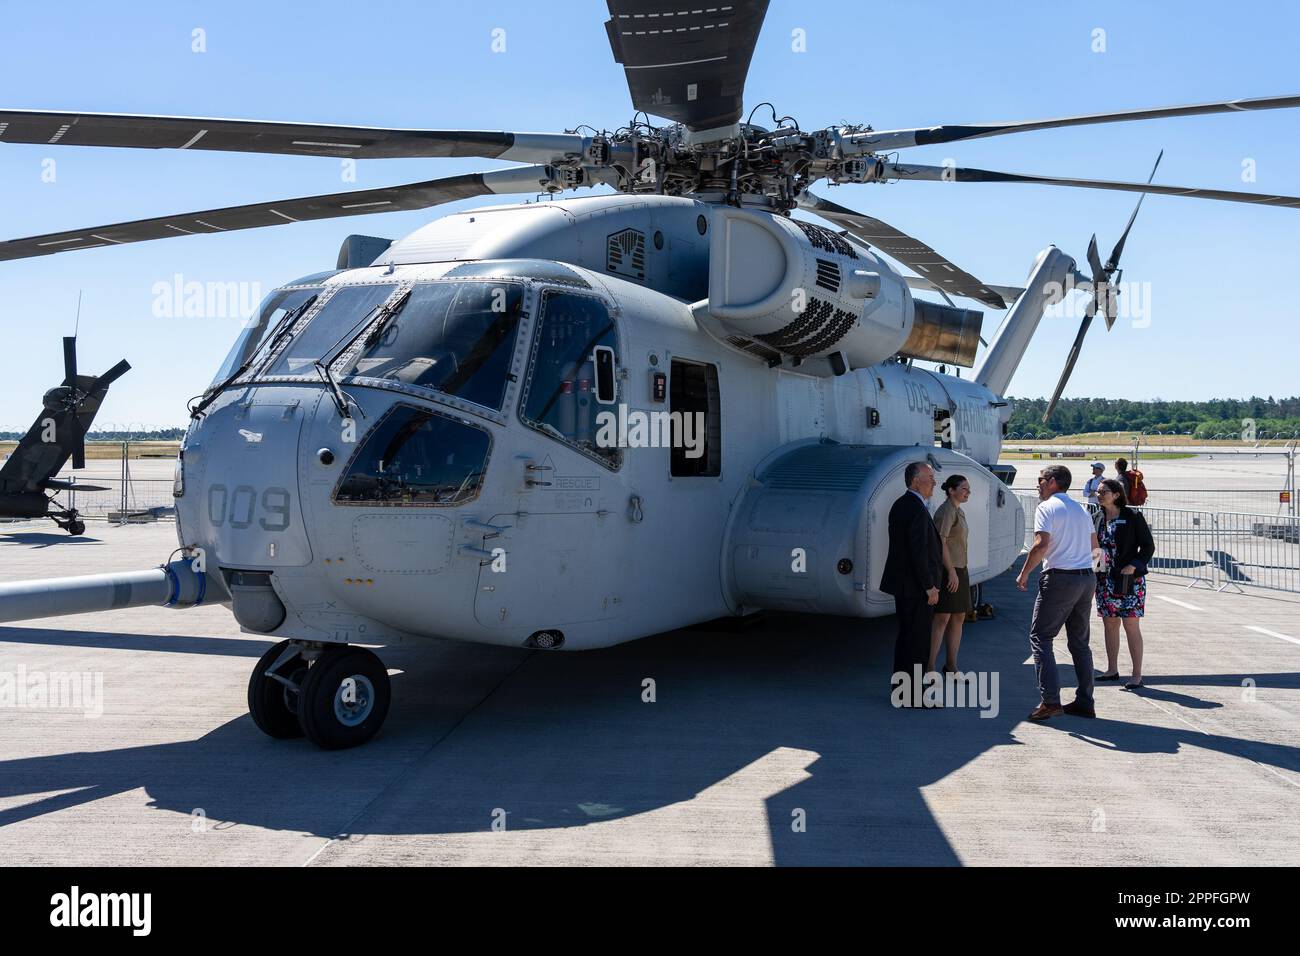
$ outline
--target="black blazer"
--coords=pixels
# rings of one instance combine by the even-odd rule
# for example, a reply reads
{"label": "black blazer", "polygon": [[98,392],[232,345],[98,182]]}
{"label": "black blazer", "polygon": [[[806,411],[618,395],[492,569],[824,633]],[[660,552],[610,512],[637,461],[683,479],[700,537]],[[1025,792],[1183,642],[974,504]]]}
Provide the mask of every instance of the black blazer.
{"label": "black blazer", "polygon": [[880,587],[882,592],[896,596],[914,596],[941,586],[942,560],[941,542],[930,513],[919,497],[908,490],[891,507],[888,522],[889,547]]}
{"label": "black blazer", "polygon": [[[1148,570],[1148,564],[1154,554],[1154,541],[1149,526],[1141,512],[1126,505],[1120,510],[1115,532],[1116,553],[1111,570],[1116,575],[1121,568],[1134,564],[1136,576],[1144,576]],[[1099,538],[1104,523],[1107,519],[1103,508],[1094,519]]]}

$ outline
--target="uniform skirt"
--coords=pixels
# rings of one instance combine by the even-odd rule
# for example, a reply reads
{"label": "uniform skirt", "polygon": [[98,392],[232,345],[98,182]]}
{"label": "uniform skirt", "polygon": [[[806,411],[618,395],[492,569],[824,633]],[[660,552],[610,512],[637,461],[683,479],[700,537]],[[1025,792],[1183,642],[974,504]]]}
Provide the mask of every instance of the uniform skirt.
{"label": "uniform skirt", "polygon": [[950,613],[965,614],[973,609],[967,568],[963,567],[958,567],[954,569],[958,579],[958,587],[955,593],[948,591],[946,586],[947,582],[945,573],[943,586],[940,587],[938,603],[933,609],[935,613]]}

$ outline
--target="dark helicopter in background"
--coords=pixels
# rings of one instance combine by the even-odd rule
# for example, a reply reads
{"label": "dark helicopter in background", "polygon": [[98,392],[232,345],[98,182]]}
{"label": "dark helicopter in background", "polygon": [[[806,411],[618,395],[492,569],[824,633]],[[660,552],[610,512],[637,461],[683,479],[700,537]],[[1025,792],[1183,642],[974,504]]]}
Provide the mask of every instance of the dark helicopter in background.
{"label": "dark helicopter in background", "polygon": [[81,483],[56,477],[71,457],[73,470],[85,468],[85,436],[112,383],[130,369],[129,362],[122,360],[101,376],[78,374],[75,336],[63,337],[65,376],[64,382],[45,393],[41,412],[0,469],[0,518],[49,518],[72,535],[84,534],[85,525],[74,508],[59,504],[58,493],[77,491],[107,491],[107,487]]}

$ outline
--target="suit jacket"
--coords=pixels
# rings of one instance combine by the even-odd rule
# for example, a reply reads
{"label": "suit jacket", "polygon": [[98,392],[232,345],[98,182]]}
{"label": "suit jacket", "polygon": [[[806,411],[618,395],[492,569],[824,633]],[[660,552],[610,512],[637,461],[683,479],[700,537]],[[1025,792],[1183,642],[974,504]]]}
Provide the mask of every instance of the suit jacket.
{"label": "suit jacket", "polygon": [[889,546],[880,587],[883,592],[895,596],[915,596],[933,588],[940,588],[942,579],[942,548],[939,536],[928,509],[917,495],[909,490],[896,500],[891,508],[888,521]]}

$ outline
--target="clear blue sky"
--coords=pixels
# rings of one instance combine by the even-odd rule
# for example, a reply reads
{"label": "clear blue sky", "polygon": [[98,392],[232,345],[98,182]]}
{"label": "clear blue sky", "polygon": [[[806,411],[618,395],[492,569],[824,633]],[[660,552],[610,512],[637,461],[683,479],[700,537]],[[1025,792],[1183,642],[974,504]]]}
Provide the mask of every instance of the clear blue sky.
{"label": "clear blue sky", "polygon": [[[470,129],[560,130],[583,122],[611,129],[631,117],[624,79],[606,46],[602,0],[354,3],[142,2],[65,2],[55,17],[38,4],[6,3],[0,15],[6,40],[0,71],[4,106]],[[808,129],[840,121],[871,122],[876,128],[1017,119],[1300,92],[1294,64],[1300,7],[1292,3],[897,3],[773,0],[749,78],[747,103],[770,100]],[[157,319],[152,314],[154,284],[172,279],[275,284],[331,266],[348,232],[400,237],[437,215],[411,212],[108,248],[0,264],[0,322],[7,348],[0,429],[26,428],[43,390],[62,379],[58,337],[71,331],[78,290],[85,290],[80,333],[83,369],[100,372],[125,355],[135,368],[113,388],[98,424],[183,425],[184,401],[207,384],[238,331],[237,319]],[[1286,286],[1300,263],[1300,211],[1150,196],[1124,255],[1125,281],[1150,283],[1150,326],[1094,329],[1067,394],[1146,399],[1295,394],[1297,299]],[[152,216],[345,189],[337,159],[0,145],[0,236],[10,238]],[[1300,111],[1275,111],[1040,132],[909,151],[910,160],[1096,178],[1142,180],[1163,147],[1160,182],[1300,195]],[[1019,284],[1038,250],[1051,241],[1079,258],[1096,230],[1105,256],[1130,212],[1135,196],[1038,186],[920,183],[837,188],[829,196],[894,222],[990,283]],[[1045,321],[1011,387],[1013,395],[1049,393],[1075,332],[1075,320]],[[502,166],[479,159],[361,162],[355,189]],[[491,30],[506,29],[506,53],[491,52]],[[190,52],[194,28],[206,30],[207,53]],[[791,52],[793,29],[806,30],[808,52]],[[1255,160],[1257,182],[1241,183],[1242,160]],[[42,160],[57,160],[55,183],[42,183]],[[1105,29],[1107,52],[1094,54],[1092,31]]]}

